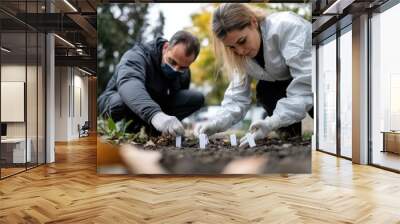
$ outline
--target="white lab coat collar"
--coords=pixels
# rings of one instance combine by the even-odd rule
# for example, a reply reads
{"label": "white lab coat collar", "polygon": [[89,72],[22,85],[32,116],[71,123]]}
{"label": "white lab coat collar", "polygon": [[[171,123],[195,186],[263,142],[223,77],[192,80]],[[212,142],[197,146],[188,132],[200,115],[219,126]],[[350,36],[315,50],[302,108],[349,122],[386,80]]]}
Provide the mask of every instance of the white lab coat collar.
{"label": "white lab coat collar", "polygon": [[272,81],[283,80],[287,80],[291,78],[290,74],[287,68],[287,72],[285,72],[279,71],[279,75],[275,74],[274,72],[268,71],[269,67],[268,68],[269,64],[268,61],[270,57],[268,57],[268,53],[270,53],[269,48],[268,50],[269,45],[268,42],[271,41],[269,36],[272,35],[268,33],[267,21],[266,23],[267,18],[261,22],[259,26],[260,26],[261,33],[261,37],[263,42],[263,50],[264,64],[265,62],[264,67],[263,69],[254,59],[249,59],[246,66],[247,74],[248,75],[258,80]]}

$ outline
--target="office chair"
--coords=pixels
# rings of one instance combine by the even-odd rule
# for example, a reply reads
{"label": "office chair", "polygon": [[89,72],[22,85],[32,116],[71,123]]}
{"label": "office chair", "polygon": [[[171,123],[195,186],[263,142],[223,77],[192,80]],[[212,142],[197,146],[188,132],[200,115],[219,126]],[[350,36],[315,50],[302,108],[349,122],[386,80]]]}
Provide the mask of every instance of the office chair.
{"label": "office chair", "polygon": [[85,121],[85,122],[82,126],[81,128],[79,124],[78,123],[79,138],[81,137],[85,137],[89,136],[89,132],[90,126],[89,121]]}

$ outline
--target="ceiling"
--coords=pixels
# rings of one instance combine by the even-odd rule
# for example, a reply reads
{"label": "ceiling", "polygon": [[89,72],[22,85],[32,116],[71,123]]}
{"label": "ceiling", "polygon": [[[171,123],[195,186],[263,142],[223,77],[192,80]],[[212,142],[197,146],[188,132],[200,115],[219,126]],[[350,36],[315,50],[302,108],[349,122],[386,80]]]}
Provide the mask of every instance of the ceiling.
{"label": "ceiling", "polygon": [[[0,21],[2,33],[2,45],[13,51],[7,54],[9,60],[20,60],[26,55],[29,57],[36,55],[37,47],[34,43],[30,43],[33,36],[28,32],[40,33],[49,32],[57,34],[55,38],[55,46],[56,66],[61,65],[78,66],[94,73],[96,72],[97,50],[97,37],[96,0],[4,0],[0,0]],[[28,47],[25,51],[25,31],[27,34]]]}
{"label": "ceiling", "polygon": [[325,39],[333,35],[338,30],[342,29],[352,23],[353,18],[365,13],[371,12],[375,12],[375,10],[387,2],[389,0],[312,0],[312,26],[313,44],[316,44]]}

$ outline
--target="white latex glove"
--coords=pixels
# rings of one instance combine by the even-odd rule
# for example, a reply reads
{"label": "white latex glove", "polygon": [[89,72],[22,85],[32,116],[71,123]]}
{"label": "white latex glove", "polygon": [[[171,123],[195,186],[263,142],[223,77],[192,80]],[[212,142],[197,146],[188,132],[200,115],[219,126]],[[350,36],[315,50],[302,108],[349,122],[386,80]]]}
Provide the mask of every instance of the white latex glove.
{"label": "white latex glove", "polygon": [[[265,138],[270,132],[274,130],[278,127],[279,123],[276,118],[268,117],[266,119],[253,122],[250,127],[249,129],[252,134],[253,132],[254,140],[256,141]],[[240,139],[240,143],[239,147],[244,148],[245,148],[249,145],[246,136],[245,136]]]}
{"label": "white latex glove", "polygon": [[216,133],[224,131],[228,128],[229,128],[227,122],[222,121],[215,119],[213,119],[213,120],[202,123],[197,126],[195,132],[194,130],[195,135],[204,134],[205,134],[208,136],[210,136]]}
{"label": "white latex glove", "polygon": [[170,116],[162,112],[158,112],[158,113],[154,115],[151,121],[152,124],[156,129],[164,134],[169,134],[173,136],[177,136],[178,135],[182,136],[184,133],[184,128],[181,122],[174,116]]}

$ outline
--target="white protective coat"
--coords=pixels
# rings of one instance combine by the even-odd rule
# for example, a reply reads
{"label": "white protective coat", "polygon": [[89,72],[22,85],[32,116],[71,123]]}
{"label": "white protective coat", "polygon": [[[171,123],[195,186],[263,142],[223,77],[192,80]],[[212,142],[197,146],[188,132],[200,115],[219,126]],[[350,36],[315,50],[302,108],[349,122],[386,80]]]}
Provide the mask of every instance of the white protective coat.
{"label": "white protective coat", "polygon": [[221,104],[221,109],[215,121],[218,125],[220,131],[226,130],[233,125],[243,119],[251,104],[251,90],[250,85],[252,79],[269,81],[286,80],[293,78],[286,91],[287,97],[280,99],[277,104],[272,116],[269,119],[274,121],[272,129],[288,126],[305,118],[306,114],[313,106],[313,97],[311,85],[312,63],[312,46],[311,24],[301,17],[291,12],[281,12],[269,15],[260,25],[262,35],[265,69],[260,67],[254,60],[249,60],[246,75],[235,75],[225,93],[224,98]]}

